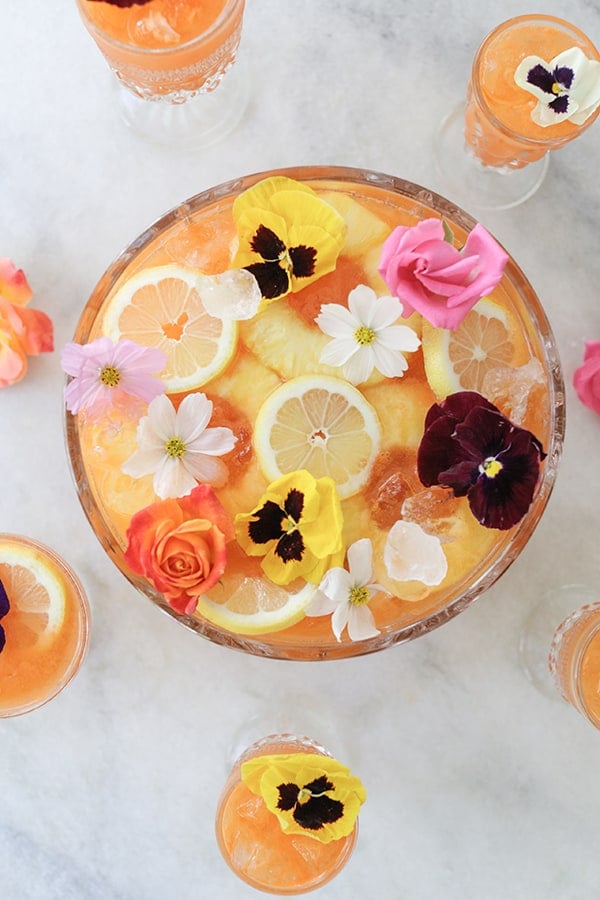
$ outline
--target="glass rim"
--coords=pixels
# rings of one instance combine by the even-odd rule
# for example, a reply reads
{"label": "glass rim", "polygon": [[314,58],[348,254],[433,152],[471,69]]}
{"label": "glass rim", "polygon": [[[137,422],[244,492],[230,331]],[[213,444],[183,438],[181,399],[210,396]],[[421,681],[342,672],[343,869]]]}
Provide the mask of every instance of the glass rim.
{"label": "glass rim", "polygon": [[0,541],[4,540],[26,545],[38,550],[53,561],[60,570],[68,585],[78,608],[78,627],[77,642],[68,666],[62,676],[54,686],[51,691],[42,698],[19,705],[0,710],[0,719],[19,716],[31,712],[44,706],[60,694],[74,678],[81,666],[89,648],[91,621],[91,610],[88,596],[81,580],[70,564],[51,547],[40,541],[25,535],[5,532],[0,532]]}
{"label": "glass rim", "polygon": [[533,13],[512,17],[499,24],[487,34],[476,51],[471,70],[471,85],[477,104],[485,113],[493,127],[506,137],[525,146],[532,148],[541,148],[546,147],[550,150],[563,146],[582,133],[590,127],[600,114],[600,105],[574,133],[560,137],[535,138],[524,136],[503,123],[492,111],[482,94],[479,75],[481,57],[493,39],[499,34],[511,27],[524,23],[534,21],[541,23],[545,22],[568,29],[593,48],[596,60],[600,62],[600,52],[589,36],[579,28],[568,21],[556,16],[540,13]]}
{"label": "glass rim", "polygon": [[[565,388],[556,341],[541,303],[530,282],[509,253],[505,276],[519,282],[518,292],[537,335],[547,375],[549,434],[546,459],[543,466],[536,494],[526,515],[500,546],[481,560],[456,587],[453,598],[414,621],[360,642],[344,642],[323,646],[311,646],[299,641],[279,643],[222,630],[208,621],[176,612],[148,581],[129,571],[122,561],[123,554],[102,516],[102,533],[98,532],[95,522],[99,515],[83,463],[76,417],[65,411],[64,420],[65,436],[74,483],[83,509],[104,550],[131,584],[167,615],[204,637],[223,646],[264,657],[302,661],[333,660],[370,654],[430,632],[462,612],[482,593],[493,585],[519,555],[533,533],[546,507],[554,486],[564,439],[565,423]],[[206,204],[231,198],[269,175],[283,175],[301,181],[337,181],[379,188],[413,200],[440,215],[447,215],[451,222],[470,232],[477,224],[474,218],[452,202],[427,188],[401,178],[362,168],[333,166],[296,166],[273,169],[233,179],[203,191],[182,202],[158,219],[124,250],[106,270],[94,288],[77,324],[73,340],[82,344],[87,340],[97,316],[97,310],[92,307],[107,295],[135,256],[163,231],[180,221],[187,219]]]}
{"label": "glass rim", "polygon": [[191,50],[209,40],[239,9],[243,10],[246,0],[226,0],[226,4],[216,20],[211,24],[207,30],[183,43],[168,47],[148,48],[139,46],[121,41],[111,35],[94,21],[87,12],[85,5],[85,0],[76,0],[79,11],[86,27],[92,36],[98,35],[101,41],[120,51],[141,59],[149,56],[159,59],[167,59],[171,56]]}

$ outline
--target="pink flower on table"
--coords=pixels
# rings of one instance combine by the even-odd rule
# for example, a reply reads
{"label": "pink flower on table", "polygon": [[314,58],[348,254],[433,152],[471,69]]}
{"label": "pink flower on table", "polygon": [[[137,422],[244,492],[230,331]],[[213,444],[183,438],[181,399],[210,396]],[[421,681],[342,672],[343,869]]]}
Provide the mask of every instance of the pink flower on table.
{"label": "pink flower on table", "polygon": [[408,318],[415,310],[436,327],[455,329],[474,305],[483,297],[489,294],[501,280],[508,256],[487,231],[479,223],[471,231],[463,248],[459,251],[446,238],[443,224],[439,219],[429,218],[413,226],[399,226],[392,232],[383,245],[379,267],[379,271],[391,292],[400,299],[403,305],[403,316]]}
{"label": "pink flower on table", "polygon": [[600,415],[600,341],[586,341],[585,346],[583,364],[573,374],[573,385],[581,402]]}
{"label": "pink flower on table", "polygon": [[8,258],[0,258],[0,387],[8,386],[17,382],[25,375],[28,365],[28,356],[53,351],[53,326],[48,316],[40,310],[25,308],[32,296],[32,291],[22,270],[18,270]]}
{"label": "pink flower on table", "polygon": [[131,410],[140,401],[147,403],[164,392],[164,383],[155,375],[164,369],[166,362],[166,354],[155,348],[145,347],[127,339],[123,339],[115,343],[108,337],[101,337],[84,346],[73,342],[66,344],[61,353],[61,363],[63,370],[73,378],[65,388],[65,401],[68,410],[75,414],[83,409],[95,416],[99,416],[114,406]]}

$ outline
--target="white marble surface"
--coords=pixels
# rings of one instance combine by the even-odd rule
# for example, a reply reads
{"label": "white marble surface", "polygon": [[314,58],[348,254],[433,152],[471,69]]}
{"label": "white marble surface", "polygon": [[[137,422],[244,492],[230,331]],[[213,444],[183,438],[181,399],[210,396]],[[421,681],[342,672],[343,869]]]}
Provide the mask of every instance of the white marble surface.
{"label": "white marble surface", "polygon": [[[558,339],[568,386],[568,431],[561,473],[545,517],[521,557],[499,583],[457,619],[425,638],[367,658],[328,664],[293,664],[253,658],[206,643],[157,611],[113,568],[89,528],[73,488],[63,443],[59,353],[35,359],[24,382],[0,392],[0,528],[49,542],[73,564],[87,586],[93,609],[92,649],[78,677],[59,699],[34,714],[0,723],[0,896],[6,900],[185,900],[258,896],[230,875],[213,840],[213,815],[233,734],[258,711],[277,727],[282,709],[301,726],[317,717],[321,736],[361,774],[368,790],[357,851],[344,872],[315,897],[407,900],[586,900],[599,895],[600,734],[565,704],[532,689],[517,665],[517,640],[527,614],[551,587],[565,582],[598,583],[598,418],[578,404],[569,382],[586,338],[600,338],[598,230],[600,125],[552,158],[550,176],[538,194],[518,210],[479,216],[521,264],[544,303]],[[0,19],[0,252],[24,268],[35,291],[34,304],[53,316],[57,348],[70,339],[87,295],[109,262],[148,224],[185,197],[237,175],[292,164],[347,164],[393,173],[445,193],[432,170],[432,139],[437,121],[463,92],[473,52],[485,33],[509,15],[538,10],[568,17],[600,42],[600,7],[592,0],[524,4],[518,0],[302,0],[248,0],[242,47],[252,66],[253,102],[237,132],[221,145],[191,154],[155,149],[136,140],[115,121],[111,76],[79,21],[73,0],[1,0]]]}

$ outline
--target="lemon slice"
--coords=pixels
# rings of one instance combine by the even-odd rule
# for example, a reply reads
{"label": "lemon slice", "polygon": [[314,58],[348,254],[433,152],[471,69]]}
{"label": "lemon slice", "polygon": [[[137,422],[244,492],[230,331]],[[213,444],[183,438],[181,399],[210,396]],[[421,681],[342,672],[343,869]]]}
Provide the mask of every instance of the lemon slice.
{"label": "lemon slice", "polygon": [[483,298],[469,312],[455,330],[436,328],[424,319],[422,326],[422,348],[426,373],[430,386],[438,398],[443,398],[452,393],[465,390],[482,392],[485,376],[491,370],[502,367],[517,367],[527,362],[530,356],[525,339],[514,316],[506,308],[489,298]]}
{"label": "lemon slice", "polygon": [[288,628],[301,620],[317,589],[316,585],[306,584],[299,590],[293,593],[260,578],[244,576],[239,576],[235,585],[224,602],[219,602],[219,590],[225,591],[225,586],[220,586],[211,593],[211,597],[204,595],[199,598],[196,614],[205,618],[213,624],[239,634],[253,635],[278,631]]}
{"label": "lemon slice", "polygon": [[341,499],[351,496],[361,490],[367,481],[380,445],[380,424],[373,408],[360,391],[348,383],[335,377],[306,375],[285,382],[265,400],[256,417],[253,441],[260,468],[269,481],[299,469],[306,469],[316,478],[330,476],[336,484]]}
{"label": "lemon slice", "polygon": [[334,207],[344,220],[347,228],[343,252],[349,255],[360,256],[368,249],[376,245],[380,252],[382,242],[388,235],[390,231],[389,225],[348,194],[335,191],[325,191],[320,193],[320,197]]}
{"label": "lemon slice", "polygon": [[125,282],[109,301],[103,320],[103,333],[115,341],[126,338],[145,346],[156,347],[167,355],[167,366],[160,376],[165,381],[167,393],[187,391],[201,387],[225,369],[235,354],[238,330],[236,321],[221,319],[210,315],[205,308],[198,287],[199,280],[196,271],[175,265],[169,265],[143,269]]}
{"label": "lemon slice", "polygon": [[10,602],[10,609],[4,622],[7,627],[19,633],[21,642],[31,645],[35,643],[39,649],[49,644],[61,630],[64,621],[66,600],[66,587],[63,579],[50,560],[33,548],[11,542],[0,541],[0,577]]}

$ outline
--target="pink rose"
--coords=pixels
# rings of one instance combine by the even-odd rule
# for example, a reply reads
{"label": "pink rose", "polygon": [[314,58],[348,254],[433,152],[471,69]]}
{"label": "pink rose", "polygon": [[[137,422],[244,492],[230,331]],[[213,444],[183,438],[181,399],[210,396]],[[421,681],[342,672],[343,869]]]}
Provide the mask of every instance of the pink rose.
{"label": "pink rose", "polygon": [[413,227],[399,226],[392,232],[383,245],[379,271],[391,292],[400,299],[403,305],[403,316],[407,317],[416,311],[437,327],[455,329],[477,301],[491,292],[501,279],[508,256],[484,228],[478,223],[468,236],[466,243],[460,251],[444,238],[444,229],[440,219],[432,218],[421,221]]}
{"label": "pink rose", "polygon": [[585,341],[584,362],[573,374],[573,384],[579,398],[582,403],[600,415],[600,341]]}
{"label": "pink rose", "polygon": [[127,532],[128,545],[125,560],[133,571],[148,578],[165,597],[171,607],[181,613],[192,614],[196,608],[199,596],[211,589],[224,573],[226,564],[226,543],[234,537],[231,520],[211,487],[201,483],[185,497],[159,501],[138,512],[133,516]]}

